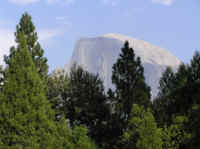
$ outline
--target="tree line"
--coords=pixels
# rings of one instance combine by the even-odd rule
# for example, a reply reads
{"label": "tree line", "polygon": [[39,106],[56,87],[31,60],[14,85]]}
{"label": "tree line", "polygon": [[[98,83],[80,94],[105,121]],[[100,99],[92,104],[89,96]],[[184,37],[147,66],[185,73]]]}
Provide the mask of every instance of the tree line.
{"label": "tree line", "polygon": [[29,14],[24,13],[21,18],[19,23],[16,28],[15,36],[16,46],[11,47],[9,55],[4,58],[6,66],[1,68],[0,89],[0,148],[5,149],[198,149],[200,146],[200,87],[200,53],[196,52],[189,64],[181,64],[175,73],[169,66],[161,77],[159,85],[159,95],[151,102],[151,88],[145,83],[144,70],[140,58],[135,55],[134,50],[130,47],[128,42],[125,43],[117,60],[112,67],[112,83],[115,89],[104,90],[103,82],[97,74],[93,74],[76,65],[72,67],[69,74],[63,71],[55,71],[49,74],[48,71],[47,58],[44,57],[44,51],[40,45],[35,27]]}

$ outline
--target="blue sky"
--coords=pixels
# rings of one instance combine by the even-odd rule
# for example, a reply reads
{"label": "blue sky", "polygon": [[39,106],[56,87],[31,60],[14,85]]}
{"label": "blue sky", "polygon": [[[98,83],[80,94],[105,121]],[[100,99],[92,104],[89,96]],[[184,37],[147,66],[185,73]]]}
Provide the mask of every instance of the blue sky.
{"label": "blue sky", "polygon": [[168,50],[174,55],[184,62],[189,62],[195,50],[200,50],[200,0],[2,0],[0,7],[0,61],[2,61],[2,55],[8,53],[10,46],[14,44],[13,32],[23,12],[28,12],[32,17],[38,33],[40,41],[45,51],[45,55],[48,59],[50,70],[52,70],[57,67],[62,67],[69,61],[72,54],[75,43],[80,37],[94,37],[109,33],[118,33],[128,35],[140,39],[145,40]]}

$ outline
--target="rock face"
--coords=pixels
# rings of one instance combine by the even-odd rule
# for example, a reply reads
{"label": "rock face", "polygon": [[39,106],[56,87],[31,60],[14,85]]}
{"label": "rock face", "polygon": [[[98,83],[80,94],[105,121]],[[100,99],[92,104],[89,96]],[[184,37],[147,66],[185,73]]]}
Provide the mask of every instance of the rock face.
{"label": "rock face", "polygon": [[104,84],[106,90],[113,87],[111,79],[112,73],[112,66],[116,61],[120,53],[125,41],[129,41],[129,45],[134,49],[136,56],[140,56],[144,69],[144,73],[147,84],[151,87],[152,95],[152,99],[156,96],[158,92],[158,84],[163,71],[166,69],[166,65],[176,69],[180,62],[178,59],[167,51],[159,47],[153,45],[147,42],[126,36],[118,34],[107,34],[100,37],[94,38],[83,38],[77,41],[72,57],[70,61],[65,68],[68,73],[70,68],[74,63],[81,66],[86,70],[93,73],[98,73],[102,80],[103,80]]}

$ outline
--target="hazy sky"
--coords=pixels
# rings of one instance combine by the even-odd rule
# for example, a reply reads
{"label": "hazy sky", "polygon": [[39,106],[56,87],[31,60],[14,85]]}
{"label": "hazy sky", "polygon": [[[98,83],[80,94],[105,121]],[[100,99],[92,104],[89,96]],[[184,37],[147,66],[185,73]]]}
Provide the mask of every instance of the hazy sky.
{"label": "hazy sky", "polygon": [[39,33],[40,41],[45,51],[45,56],[47,56],[49,65],[50,65],[50,71],[57,67],[61,67],[69,61],[76,41],[82,37],[94,37],[109,33],[118,33],[128,35],[140,39],[145,40],[168,50],[174,55],[184,62],[189,62],[195,50],[200,50],[200,0],[2,0],[0,6],[0,61],[2,61],[2,55],[8,53],[10,46],[14,44],[13,32],[15,31],[15,27],[23,12],[28,12],[32,17],[38,33]]}

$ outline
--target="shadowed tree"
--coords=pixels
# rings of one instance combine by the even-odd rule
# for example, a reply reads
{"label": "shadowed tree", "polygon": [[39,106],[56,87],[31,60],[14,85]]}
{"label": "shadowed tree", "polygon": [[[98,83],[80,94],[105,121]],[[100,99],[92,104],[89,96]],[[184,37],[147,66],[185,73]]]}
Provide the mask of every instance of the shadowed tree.
{"label": "shadowed tree", "polygon": [[141,63],[140,57],[136,57],[136,56],[133,49],[129,47],[129,43],[125,42],[124,46],[121,50],[119,57],[116,62],[113,66],[112,77],[112,82],[116,88],[115,92],[116,98],[116,112],[118,112],[124,119],[128,119],[131,109],[133,104],[138,104],[146,106],[146,107],[150,105],[150,87],[146,85],[144,75],[144,69]]}
{"label": "shadowed tree", "polygon": [[129,47],[129,43],[125,42],[124,46],[121,50],[121,52],[116,62],[113,66],[112,71],[112,82],[115,87],[114,91],[109,90],[108,94],[109,102],[111,103],[112,107],[112,116],[109,122],[108,129],[110,136],[108,143],[109,144],[107,148],[120,148],[124,147],[120,145],[120,141],[119,140],[120,138],[123,134],[127,127],[130,116],[130,114],[133,104],[138,104],[147,107],[151,105],[150,96],[150,88],[145,82],[144,73],[144,69],[141,63],[140,57],[136,57],[136,56],[133,49]]}
{"label": "shadowed tree", "polygon": [[81,67],[74,65],[71,70],[69,76],[63,72],[57,72],[49,77],[47,95],[49,100],[52,104],[52,106],[56,111],[57,117],[58,119],[63,116],[68,119],[72,127],[74,127],[77,125],[85,125],[88,129],[88,135],[95,140],[98,145],[102,146],[106,138],[101,136],[104,136],[107,122],[109,114],[109,108],[107,104],[106,96],[104,93],[104,87],[102,82],[98,75],[94,75],[82,69]]}

